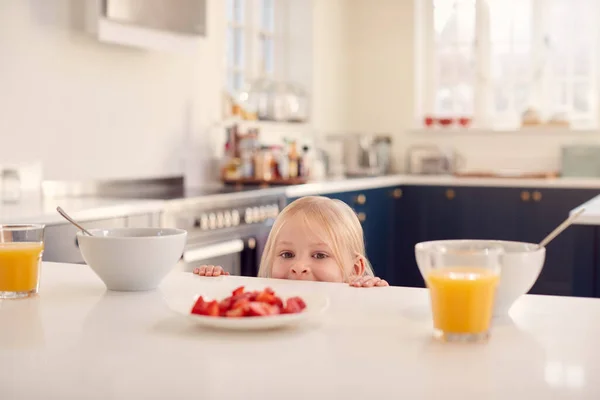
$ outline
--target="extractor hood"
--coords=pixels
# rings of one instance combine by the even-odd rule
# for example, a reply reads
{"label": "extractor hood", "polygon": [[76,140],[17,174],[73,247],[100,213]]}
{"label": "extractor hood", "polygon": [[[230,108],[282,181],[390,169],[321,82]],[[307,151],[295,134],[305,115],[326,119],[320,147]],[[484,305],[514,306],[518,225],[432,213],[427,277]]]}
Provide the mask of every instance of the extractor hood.
{"label": "extractor hood", "polygon": [[100,41],[154,50],[179,51],[194,51],[206,34],[206,28],[207,0],[89,0],[88,24],[89,30],[95,34]]}

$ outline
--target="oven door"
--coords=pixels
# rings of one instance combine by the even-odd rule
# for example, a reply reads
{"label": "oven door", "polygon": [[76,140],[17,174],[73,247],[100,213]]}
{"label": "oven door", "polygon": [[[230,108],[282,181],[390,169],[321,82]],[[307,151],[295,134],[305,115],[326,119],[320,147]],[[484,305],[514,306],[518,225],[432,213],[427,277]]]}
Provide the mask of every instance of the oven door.
{"label": "oven door", "polygon": [[256,238],[252,237],[247,237],[221,241],[212,243],[187,245],[184,251],[180,262],[183,272],[192,272],[194,268],[203,265],[216,265],[220,266],[231,275],[244,276],[256,276],[258,268],[256,260],[257,260]]}

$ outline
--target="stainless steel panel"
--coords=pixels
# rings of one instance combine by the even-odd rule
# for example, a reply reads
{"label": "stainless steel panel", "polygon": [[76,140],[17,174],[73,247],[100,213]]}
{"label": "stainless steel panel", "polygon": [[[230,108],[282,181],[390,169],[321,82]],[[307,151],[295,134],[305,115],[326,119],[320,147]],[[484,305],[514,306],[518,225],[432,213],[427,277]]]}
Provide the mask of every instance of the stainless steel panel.
{"label": "stainless steel panel", "polygon": [[104,6],[105,16],[114,21],[143,27],[153,29],[198,35],[204,35],[206,32],[206,0],[105,0]]}

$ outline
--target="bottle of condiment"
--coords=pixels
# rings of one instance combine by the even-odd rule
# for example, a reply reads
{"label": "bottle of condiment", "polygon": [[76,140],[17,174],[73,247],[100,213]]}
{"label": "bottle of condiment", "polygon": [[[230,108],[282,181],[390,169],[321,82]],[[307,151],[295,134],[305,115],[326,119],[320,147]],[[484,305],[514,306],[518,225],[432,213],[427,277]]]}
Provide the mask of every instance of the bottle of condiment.
{"label": "bottle of condiment", "polygon": [[298,177],[299,169],[299,157],[296,146],[296,142],[292,141],[290,144],[289,157],[289,177],[293,179]]}
{"label": "bottle of condiment", "polygon": [[309,147],[306,145],[302,147],[303,151],[302,155],[300,158],[299,171],[299,175],[302,177],[309,177],[310,161]]}

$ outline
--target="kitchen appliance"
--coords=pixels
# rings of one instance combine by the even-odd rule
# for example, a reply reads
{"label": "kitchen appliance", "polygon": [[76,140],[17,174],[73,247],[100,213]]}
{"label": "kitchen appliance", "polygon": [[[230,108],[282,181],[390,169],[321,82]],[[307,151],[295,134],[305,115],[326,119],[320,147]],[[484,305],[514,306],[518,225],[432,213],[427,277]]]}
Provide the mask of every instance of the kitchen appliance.
{"label": "kitchen appliance", "polygon": [[192,35],[204,35],[206,31],[206,0],[103,0],[103,16],[109,21],[156,30]]}
{"label": "kitchen appliance", "polygon": [[332,135],[327,137],[327,140],[341,141],[342,145],[342,161],[344,165],[345,175],[350,176],[373,176],[382,175],[388,173],[390,169],[391,153],[391,136],[382,134],[343,134],[341,135]]}
{"label": "kitchen appliance", "polygon": [[463,160],[454,150],[442,148],[437,146],[414,146],[408,149],[407,156],[407,172],[411,174],[452,174],[458,169]]}
{"label": "kitchen appliance", "polygon": [[169,201],[163,214],[162,226],[184,229],[188,231],[188,237],[182,258],[178,266],[180,270],[191,272],[196,267],[202,265],[219,265],[232,275],[257,276],[261,256],[273,223],[284,204],[284,195],[272,194],[262,194],[258,190],[250,196],[235,196],[219,195]]}
{"label": "kitchen appliance", "polygon": [[600,146],[596,145],[572,145],[562,147],[561,152],[561,177],[567,177],[595,178],[600,177]]}

